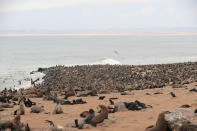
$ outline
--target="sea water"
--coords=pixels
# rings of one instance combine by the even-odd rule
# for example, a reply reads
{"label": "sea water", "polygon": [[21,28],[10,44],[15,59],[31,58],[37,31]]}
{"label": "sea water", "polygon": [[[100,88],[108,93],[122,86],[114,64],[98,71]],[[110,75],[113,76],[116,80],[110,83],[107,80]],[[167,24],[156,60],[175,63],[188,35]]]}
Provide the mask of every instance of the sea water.
{"label": "sea water", "polygon": [[158,35],[152,34],[150,35],[82,35],[48,35],[41,36],[37,35],[33,36],[0,36],[0,91],[4,88],[26,88],[31,86],[30,79],[37,79],[37,77],[43,77],[45,74],[39,73],[30,75],[30,71],[37,70],[38,67],[48,67],[58,65],[63,65],[70,66],[75,65],[98,64],[127,64],[131,65],[152,64],[173,63],[180,62],[197,61],[197,35],[176,35],[160,34]]}

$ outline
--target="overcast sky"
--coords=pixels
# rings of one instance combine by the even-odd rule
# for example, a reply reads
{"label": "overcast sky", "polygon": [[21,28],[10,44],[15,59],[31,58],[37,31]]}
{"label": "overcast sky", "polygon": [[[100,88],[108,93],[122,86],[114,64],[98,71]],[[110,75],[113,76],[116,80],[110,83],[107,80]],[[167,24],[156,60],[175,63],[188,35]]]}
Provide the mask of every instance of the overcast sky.
{"label": "overcast sky", "polygon": [[149,30],[158,30],[163,29],[167,30],[178,29],[197,29],[197,0],[0,0],[0,30],[33,30],[76,31],[116,31]]}

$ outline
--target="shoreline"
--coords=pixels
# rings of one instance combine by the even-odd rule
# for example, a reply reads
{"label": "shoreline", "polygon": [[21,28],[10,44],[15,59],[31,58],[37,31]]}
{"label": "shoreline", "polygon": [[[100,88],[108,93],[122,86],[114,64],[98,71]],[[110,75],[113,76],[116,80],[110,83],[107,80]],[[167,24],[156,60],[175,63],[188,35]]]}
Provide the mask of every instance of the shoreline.
{"label": "shoreline", "polygon": [[[22,88],[18,91],[5,90],[0,93],[0,100],[4,98],[9,98],[9,103],[4,103],[13,106],[10,108],[3,108],[3,111],[0,110],[0,115],[8,117],[12,120],[17,116],[12,114],[17,110],[18,110],[21,104],[18,104],[23,97],[27,98],[36,103],[35,107],[45,109],[38,113],[31,113],[33,107],[25,107],[25,115],[20,115],[21,119],[21,123],[27,123],[32,131],[52,131],[51,127],[45,120],[53,121],[55,125],[61,125],[65,130],[74,131],[78,131],[82,129],[73,128],[74,120],[78,119],[80,121],[84,120],[80,116],[81,112],[93,109],[97,115],[99,113],[98,106],[101,105],[114,109],[117,103],[131,103],[135,101],[140,101],[148,107],[144,109],[131,110],[127,109],[108,113],[108,119],[106,119],[96,127],[86,124],[82,130],[86,131],[115,130],[113,131],[130,130],[134,130],[145,131],[145,128],[156,123],[157,117],[162,111],[178,109],[182,106],[187,105],[187,109],[181,108],[192,115],[196,115],[193,113],[197,107],[196,101],[197,83],[197,62],[186,62],[184,63],[167,64],[147,65],[88,65],[68,67],[62,66],[58,66],[46,68],[40,68],[36,71],[32,71],[32,73],[37,72],[45,73],[44,82],[40,84],[35,84],[35,86],[24,90]],[[61,103],[61,106],[63,113],[59,114],[52,114],[53,110],[56,105],[56,100],[67,103]],[[80,99],[86,103],[74,103],[76,99]],[[197,119],[193,119],[192,123],[197,125]],[[0,108],[2,109],[3,102],[0,102]],[[109,99],[113,98],[114,105]]]}

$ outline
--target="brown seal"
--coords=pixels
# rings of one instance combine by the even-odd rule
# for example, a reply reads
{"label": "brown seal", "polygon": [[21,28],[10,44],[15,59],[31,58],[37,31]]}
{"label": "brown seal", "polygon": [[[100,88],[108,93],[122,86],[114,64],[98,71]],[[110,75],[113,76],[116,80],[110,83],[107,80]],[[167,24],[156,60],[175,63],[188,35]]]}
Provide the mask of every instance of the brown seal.
{"label": "brown seal", "polygon": [[25,113],[25,108],[23,103],[20,103],[19,108],[19,110],[18,108],[15,112],[14,110],[14,115],[24,115]]}
{"label": "brown seal", "polygon": [[79,116],[84,118],[88,116],[89,112],[90,111],[84,111],[80,114],[81,115]]}
{"label": "brown seal", "polygon": [[42,106],[36,105],[31,108],[31,113],[39,113],[43,111],[44,111],[44,106]]}
{"label": "brown seal", "polygon": [[101,109],[101,113],[92,118],[91,122],[90,123],[91,125],[96,126],[96,124],[100,123],[104,121],[104,119],[108,119],[108,111],[107,107],[103,105],[99,105],[99,106]]}
{"label": "brown seal", "polygon": [[59,114],[63,113],[63,110],[59,103],[58,102],[52,113],[53,114]]}
{"label": "brown seal", "polygon": [[151,128],[147,128],[145,131],[173,131],[168,127],[168,123],[165,119],[165,114],[170,113],[167,111],[160,113],[157,120],[156,125]]}
{"label": "brown seal", "polygon": [[30,131],[30,129],[28,123],[26,124],[21,123],[20,119],[21,121],[21,119],[20,115],[16,115],[14,118],[14,121],[13,119],[11,130],[12,130],[16,131],[14,130],[19,131]]}

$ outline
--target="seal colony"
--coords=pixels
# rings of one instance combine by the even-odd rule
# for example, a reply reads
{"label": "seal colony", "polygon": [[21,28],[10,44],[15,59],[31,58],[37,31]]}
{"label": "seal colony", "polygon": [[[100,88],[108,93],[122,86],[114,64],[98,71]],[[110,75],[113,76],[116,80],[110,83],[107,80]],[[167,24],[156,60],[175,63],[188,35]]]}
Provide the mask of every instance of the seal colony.
{"label": "seal colony", "polygon": [[[37,85],[34,83],[32,88],[16,90],[12,89],[5,89],[0,92],[0,129],[23,130],[21,131],[32,130],[55,130],[53,131],[66,130],[75,131],[79,129],[95,131],[104,130],[112,130],[119,131],[123,130],[156,131],[183,131],[192,130],[196,131],[197,123],[196,113],[197,107],[196,97],[197,83],[197,62],[187,62],[189,63],[184,63],[157,65],[128,66],[126,65],[103,65],[81,66],[69,67],[59,66],[47,68],[39,68],[38,71],[46,73],[43,83]],[[182,108],[191,114],[187,121],[181,119],[178,124],[167,116],[176,116],[177,112],[174,113],[171,109]],[[153,126],[148,126],[153,124]]]}

